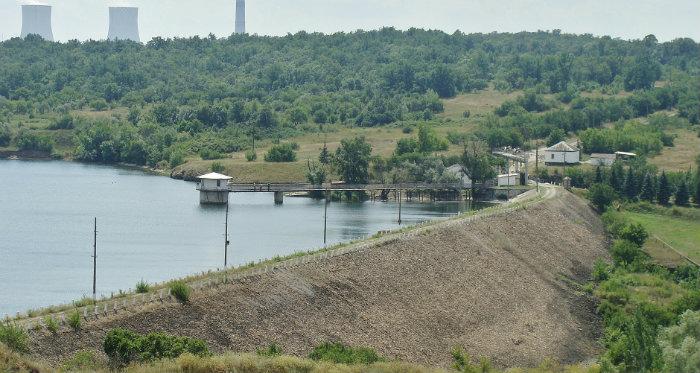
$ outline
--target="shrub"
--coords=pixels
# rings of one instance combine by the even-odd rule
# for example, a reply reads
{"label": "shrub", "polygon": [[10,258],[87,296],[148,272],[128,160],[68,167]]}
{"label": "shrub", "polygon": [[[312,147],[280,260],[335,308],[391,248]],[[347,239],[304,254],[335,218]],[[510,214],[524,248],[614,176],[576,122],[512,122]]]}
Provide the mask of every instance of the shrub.
{"label": "shrub", "polygon": [[81,317],[78,311],[77,310],[69,314],[68,319],[67,321],[69,326],[70,326],[76,331],[80,329],[82,324]]}
{"label": "shrub", "polygon": [[616,240],[613,244],[611,248],[611,252],[612,256],[616,263],[623,264],[630,264],[638,258],[642,257],[643,253],[638,245],[632,242],[625,240]]}
{"label": "shrub", "polygon": [[4,124],[0,124],[0,146],[5,146],[9,145],[12,137],[11,132],[8,125]]}
{"label": "shrub", "polygon": [[0,323],[0,343],[2,343],[12,350],[19,353],[24,353],[28,351],[28,337],[24,329],[17,325],[13,323],[5,322],[7,323]]}
{"label": "shrub", "polygon": [[257,349],[257,355],[261,356],[270,357],[274,357],[281,356],[283,352],[283,351],[277,344],[273,343],[272,343],[265,349]]}
{"label": "shrub", "polygon": [[338,343],[326,342],[316,347],[309,355],[309,358],[316,361],[326,361],[341,364],[371,364],[383,360],[373,349],[361,347],[354,348]]}
{"label": "shrub", "polygon": [[221,163],[219,162],[213,162],[211,166],[211,170],[214,172],[220,173],[224,171],[225,170],[225,166]]}
{"label": "shrub", "polygon": [[147,293],[150,291],[150,285],[146,282],[144,280],[140,280],[136,285],[135,289],[136,293],[140,294]]}
{"label": "shrub", "polygon": [[407,126],[402,128],[402,133],[405,134],[411,134],[413,131],[413,127]]}
{"label": "shrub", "polygon": [[96,100],[92,100],[89,104],[90,108],[91,108],[96,111],[102,111],[107,110],[108,106],[107,102],[103,99],[94,99]]}
{"label": "shrub", "polygon": [[264,158],[266,162],[293,162],[297,159],[294,147],[294,144],[288,143],[283,143],[285,144],[274,145],[267,153]]}
{"label": "shrub", "polygon": [[185,156],[183,152],[179,151],[173,151],[170,155],[169,159],[169,163],[171,168],[177,167],[185,162]]}
{"label": "shrub", "polygon": [[142,335],[125,329],[118,328],[109,331],[106,336],[103,345],[105,353],[115,365],[122,366],[136,361],[147,362],[165,358],[176,358],[185,353],[187,353],[197,356],[208,356],[209,352],[206,344],[203,340],[169,335],[162,333],[151,333],[146,335]]}
{"label": "shrub", "polygon": [[610,186],[606,184],[593,184],[588,191],[588,197],[600,212],[604,212],[608,206],[610,206],[617,197],[615,190]]}
{"label": "shrub", "polygon": [[48,127],[49,130],[58,130],[73,129],[74,127],[74,120],[72,116],[70,115],[64,115],[54,120]]}
{"label": "shrub", "polygon": [[62,366],[62,371],[66,372],[85,371],[85,372],[92,371],[98,371],[104,369],[106,366],[106,362],[98,356],[96,352],[91,350],[83,350],[75,353],[73,357],[65,361]]}
{"label": "shrub", "polygon": [[58,324],[56,320],[52,317],[47,315],[44,319],[44,323],[46,327],[47,330],[53,334],[56,334],[58,331]]}
{"label": "shrub", "polygon": [[687,373],[696,372],[700,366],[700,312],[688,311],[681,315],[678,325],[667,328],[661,331],[658,338],[665,366],[664,372],[673,373]]}
{"label": "shrub", "polygon": [[592,275],[593,280],[599,282],[607,280],[609,277],[609,272],[610,268],[606,262],[600,259],[597,259],[594,264]]}
{"label": "shrub", "polygon": [[248,162],[252,162],[256,160],[257,160],[257,153],[253,150],[247,150],[245,154],[246,159]]}
{"label": "shrub", "polygon": [[639,247],[642,247],[647,239],[648,239],[649,235],[645,228],[641,224],[633,223],[629,224],[622,229],[619,235],[621,239],[629,241],[633,243]]}
{"label": "shrub", "polygon": [[176,281],[171,284],[170,289],[171,294],[180,302],[184,304],[189,302],[190,292],[190,288],[182,281]]}
{"label": "shrub", "polygon": [[16,138],[17,146],[20,150],[23,150],[49,152],[53,151],[53,141],[49,137],[30,132],[23,132]]}
{"label": "shrub", "polygon": [[199,153],[200,157],[204,160],[209,160],[226,158],[224,154],[209,148],[204,148],[199,151]]}

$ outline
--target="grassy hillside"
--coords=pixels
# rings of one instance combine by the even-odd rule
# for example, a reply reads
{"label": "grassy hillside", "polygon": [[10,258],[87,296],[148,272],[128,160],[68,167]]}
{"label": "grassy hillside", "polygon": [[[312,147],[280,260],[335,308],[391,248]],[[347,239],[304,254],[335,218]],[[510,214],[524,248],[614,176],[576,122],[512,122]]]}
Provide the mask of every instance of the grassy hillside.
{"label": "grassy hillside", "polygon": [[[650,213],[632,212],[625,212],[624,215],[628,217],[631,221],[642,224],[650,233],[654,237],[658,238],[665,244],[660,245],[653,239],[648,242],[654,252],[663,253],[663,247],[669,245],[674,249],[698,263],[700,263],[700,219],[676,217],[666,215]],[[673,256],[673,252],[665,255]]]}

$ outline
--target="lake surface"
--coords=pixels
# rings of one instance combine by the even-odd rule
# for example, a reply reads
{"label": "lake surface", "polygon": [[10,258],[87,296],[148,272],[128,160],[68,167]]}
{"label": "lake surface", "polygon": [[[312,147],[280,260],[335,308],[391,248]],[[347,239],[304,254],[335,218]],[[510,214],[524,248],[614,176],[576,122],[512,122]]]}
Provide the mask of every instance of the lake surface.
{"label": "lake surface", "polygon": [[[97,289],[100,296],[131,288],[141,279],[151,283],[223,267],[225,207],[200,206],[195,184],[147,174],[136,170],[58,161],[22,161],[0,160],[0,285],[0,317],[29,309],[70,302],[92,293],[93,218],[97,217],[98,231]],[[284,205],[274,205],[272,194],[265,193],[231,194],[229,222],[229,265],[236,265],[323,246],[323,202],[306,198],[285,197]],[[328,243],[332,244],[371,235],[379,231],[397,228],[398,205],[392,202],[334,203],[328,208]],[[451,216],[469,207],[463,202],[442,202],[438,203],[403,203],[402,218],[404,226]]]}

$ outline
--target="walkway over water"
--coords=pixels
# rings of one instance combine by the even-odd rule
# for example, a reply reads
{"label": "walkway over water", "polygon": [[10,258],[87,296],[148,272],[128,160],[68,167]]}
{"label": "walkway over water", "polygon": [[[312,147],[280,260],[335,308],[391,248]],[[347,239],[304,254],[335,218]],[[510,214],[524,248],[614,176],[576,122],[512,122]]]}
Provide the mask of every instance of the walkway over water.
{"label": "walkway over water", "polygon": [[316,185],[308,183],[288,183],[284,184],[274,183],[257,183],[247,184],[229,183],[227,189],[231,192],[299,192],[324,191],[386,191],[409,190],[450,190],[455,191],[469,189],[461,183],[410,183],[388,184],[355,184],[333,183],[325,183],[320,185]]}

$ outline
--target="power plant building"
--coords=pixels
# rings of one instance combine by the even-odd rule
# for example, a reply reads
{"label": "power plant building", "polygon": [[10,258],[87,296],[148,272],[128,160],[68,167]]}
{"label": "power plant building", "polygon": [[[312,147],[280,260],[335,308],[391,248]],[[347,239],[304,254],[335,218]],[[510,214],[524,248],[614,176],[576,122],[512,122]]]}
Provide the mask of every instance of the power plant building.
{"label": "power plant building", "polygon": [[236,7],[235,30],[235,34],[246,34],[246,11],[245,0],[236,0]]}
{"label": "power plant building", "polygon": [[128,40],[138,42],[140,42],[138,19],[138,8],[134,7],[109,7],[109,25],[108,40]]}
{"label": "power plant building", "polygon": [[51,18],[52,8],[48,5],[33,5],[22,5],[22,24],[21,37],[24,38],[32,34],[41,36],[44,40],[53,41],[52,22],[52,16]]}

